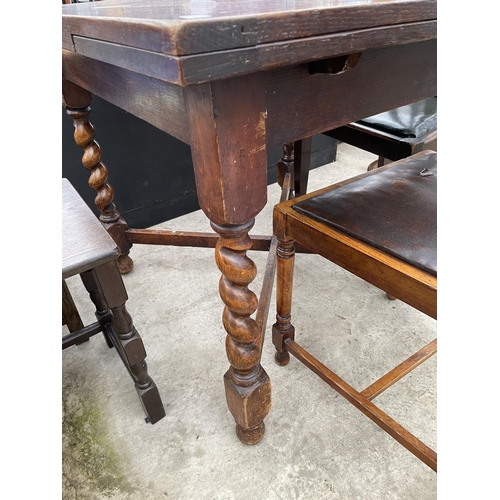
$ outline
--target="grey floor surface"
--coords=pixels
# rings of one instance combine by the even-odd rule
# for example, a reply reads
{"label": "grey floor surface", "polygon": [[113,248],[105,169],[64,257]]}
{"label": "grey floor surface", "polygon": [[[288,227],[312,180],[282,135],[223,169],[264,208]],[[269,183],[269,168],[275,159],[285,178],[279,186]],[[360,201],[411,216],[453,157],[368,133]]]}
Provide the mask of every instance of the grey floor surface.
{"label": "grey floor surface", "polygon": [[[241,444],[235,436],[233,419],[226,407],[222,378],[228,366],[225,350],[225,333],[221,323],[222,303],[217,292],[219,276],[212,250],[135,245],[131,252],[136,268],[123,278],[129,294],[127,307],[146,346],[149,371],[161,392],[167,415],[155,425],[147,424],[132,382],[115,351],[107,347],[101,334],[84,344],[62,352],[62,475],[64,499],[293,500],[379,500],[429,500],[437,497],[437,475],[294,358],[286,368],[274,364],[274,348],[270,340],[270,328],[274,320],[274,299],[271,306],[262,363],[273,383],[272,405],[263,441],[252,447]],[[436,322],[399,301],[389,301],[381,291],[316,256],[300,254],[296,259],[293,318],[299,343],[360,391],[436,336]],[[437,449],[436,412],[436,355],[375,400],[378,405],[431,447]],[[374,156],[341,143],[336,162],[311,171],[309,185],[312,190],[365,171]],[[211,231],[205,215],[199,211],[157,226],[174,230]],[[93,308],[78,277],[67,281],[85,323],[94,322]],[[251,232],[255,234],[270,234],[272,207],[279,197],[278,185],[269,186],[269,201]],[[266,256],[259,252],[250,252],[260,271],[251,288],[258,293]]]}

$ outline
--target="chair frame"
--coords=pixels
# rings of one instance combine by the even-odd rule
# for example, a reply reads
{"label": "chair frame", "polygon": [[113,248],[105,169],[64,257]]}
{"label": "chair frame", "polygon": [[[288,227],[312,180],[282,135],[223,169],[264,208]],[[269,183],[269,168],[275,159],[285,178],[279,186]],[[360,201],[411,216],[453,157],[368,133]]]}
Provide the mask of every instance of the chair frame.
{"label": "chair frame", "polygon": [[278,237],[277,286],[277,320],[272,330],[272,337],[276,350],[276,362],[282,366],[288,365],[290,353],[315,373],[340,394],[432,469],[437,471],[437,454],[374,404],[373,399],[437,352],[437,340],[432,341],[406,360],[361,391],[356,390],[299,345],[295,340],[295,329],[291,323],[291,308],[293,281],[295,242],[324,257],[433,318],[437,318],[437,278],[373,247],[310,218],[293,209],[295,203],[333,189],[394,166],[390,164],[374,171],[367,172],[312,193],[278,204],[274,210],[274,233]]}
{"label": "chair frame", "polygon": [[[419,137],[414,138],[395,135],[358,122],[354,122],[344,126],[321,133],[339,141],[369,152],[378,156],[378,159],[368,166],[368,170],[370,170],[413,155],[424,150],[430,150],[437,151],[437,129]],[[288,144],[288,156],[294,159],[294,177],[292,181],[296,197],[306,194],[307,190],[311,150],[311,137]]]}
{"label": "chair frame", "polygon": [[[396,161],[415,154],[426,149],[437,150],[437,129],[419,137],[414,138],[395,135],[358,122],[354,122],[345,126],[325,132],[323,134],[338,140],[360,148],[392,161]],[[362,148],[359,144],[363,144]]]}

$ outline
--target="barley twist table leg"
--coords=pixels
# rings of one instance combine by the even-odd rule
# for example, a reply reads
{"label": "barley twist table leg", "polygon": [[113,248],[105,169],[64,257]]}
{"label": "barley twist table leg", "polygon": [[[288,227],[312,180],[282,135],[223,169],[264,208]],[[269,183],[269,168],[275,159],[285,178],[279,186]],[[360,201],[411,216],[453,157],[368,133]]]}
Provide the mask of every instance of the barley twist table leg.
{"label": "barley twist table leg", "polygon": [[74,137],[76,144],[84,150],[82,161],[83,166],[90,171],[89,184],[96,192],[95,204],[100,213],[100,221],[115,241],[120,250],[120,255],[118,259],[119,271],[123,274],[131,271],[133,267],[133,262],[129,255],[131,246],[126,237],[127,224],[116,208],[113,202],[114,194],[113,188],[108,182],[108,169],[101,161],[102,153],[99,144],[94,140],[95,134],[95,129],[88,119],[92,94],[85,89],[63,77],[62,84],[63,104],[68,115],[73,119],[74,130]]}
{"label": "barley twist table leg", "polygon": [[120,248],[120,256],[118,260],[119,269],[122,274],[132,271],[133,262],[129,255],[131,244],[126,240],[125,232],[128,228],[126,221],[122,218],[113,201],[114,195],[114,190],[108,182],[108,171],[106,166],[101,162],[102,154],[101,146],[94,140],[95,129],[88,119],[90,107],[79,109],[67,109],[67,113],[73,120],[73,124],[75,129],[74,138],[77,145],[84,150],[82,161],[83,166],[90,171],[88,185],[96,191],[95,205],[100,212],[100,220]]}
{"label": "barley twist table leg", "polygon": [[223,316],[223,325],[228,334],[226,340],[226,351],[231,366],[224,377],[226,395],[229,408],[235,419],[237,436],[244,444],[256,444],[263,438],[265,430],[264,419],[269,411],[271,403],[271,384],[268,376],[260,365],[261,351],[256,342],[260,334],[256,321],[250,317],[258,307],[258,298],[247,286],[254,280],[257,271],[255,263],[245,254],[252,244],[248,232],[254,224],[253,220],[246,224],[231,226],[220,226],[212,223],[212,227],[220,236],[215,253],[217,265],[222,273],[219,286],[220,295],[225,305]]}

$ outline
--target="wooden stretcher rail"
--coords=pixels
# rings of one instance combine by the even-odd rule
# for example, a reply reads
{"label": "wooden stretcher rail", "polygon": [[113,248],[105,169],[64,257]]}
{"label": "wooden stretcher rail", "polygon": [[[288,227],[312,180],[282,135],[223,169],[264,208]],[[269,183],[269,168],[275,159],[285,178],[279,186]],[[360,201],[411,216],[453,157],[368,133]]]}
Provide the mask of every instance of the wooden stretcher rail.
{"label": "wooden stretcher rail", "polygon": [[437,339],[435,339],[392,370],[387,373],[361,392],[361,395],[371,400],[379,395],[418,366],[435,354],[437,351]]}
{"label": "wooden stretcher rail", "polygon": [[[215,248],[219,237],[218,233],[191,232],[187,232],[163,230],[141,229],[127,229],[126,236],[129,243],[136,244],[164,245],[169,246],[185,246],[203,248]],[[272,237],[265,235],[251,235],[252,246],[249,250],[260,251],[269,251],[271,245]],[[312,253],[309,249],[297,244],[296,249],[296,253]]]}
{"label": "wooden stretcher rail", "polygon": [[408,431],[374,404],[315,358],[294,341],[289,339],[285,341],[285,347],[289,352],[331,386],[335,390],[397,441],[433,470],[437,472],[437,453]]}
{"label": "wooden stretcher rail", "polygon": [[96,322],[90,325],[86,326],[79,330],[71,333],[67,335],[62,338],[62,348],[63,350],[73,345],[87,341],[92,336],[102,331],[100,324]]}
{"label": "wooden stretcher rail", "polygon": [[[127,239],[130,243],[137,244],[165,245],[178,246],[184,246],[206,248],[215,248],[220,236],[216,233],[171,231],[167,230],[135,229],[129,229],[126,231]],[[252,245],[251,250],[259,250],[268,251],[271,243],[271,236],[252,235]]]}

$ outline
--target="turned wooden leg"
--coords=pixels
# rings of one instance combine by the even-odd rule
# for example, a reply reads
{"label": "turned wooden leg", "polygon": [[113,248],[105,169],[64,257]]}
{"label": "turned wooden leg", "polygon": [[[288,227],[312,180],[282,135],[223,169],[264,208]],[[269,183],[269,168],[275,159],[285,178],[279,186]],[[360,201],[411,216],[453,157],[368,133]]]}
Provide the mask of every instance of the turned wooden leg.
{"label": "turned wooden leg", "polygon": [[143,341],[133,324],[132,319],[126,308],[125,304],[128,298],[118,267],[114,261],[96,268],[92,271],[103,297],[112,314],[112,322],[106,323],[106,330],[113,342],[131,376],[134,381],[137,392],[149,421],[153,424],[165,416],[165,411],[156,385],[149,375],[145,359],[146,353]]}
{"label": "turned wooden leg", "polygon": [[277,164],[277,181],[280,187],[283,187],[284,178],[287,173],[290,173],[292,177],[291,181],[291,185],[293,189],[294,162],[294,142],[291,143],[287,143],[282,146],[283,152],[279,162]]}
{"label": "turned wooden leg", "polygon": [[114,346],[106,330],[106,325],[112,321],[112,314],[105,301],[100,291],[93,272],[90,270],[80,274],[80,277],[89,295],[92,302],[96,308],[95,315],[98,321],[107,344],[109,348],[115,347]]}
{"label": "turned wooden leg", "polygon": [[77,308],[74,302],[70,292],[67,285],[63,279],[62,284],[62,324],[67,326],[70,333],[74,332],[83,328],[84,326]]}
{"label": "turned wooden leg", "polygon": [[293,143],[287,143],[282,146],[283,153],[277,165],[277,180],[280,187],[283,187],[284,177],[289,172],[291,176],[291,184],[293,195],[290,197],[297,197],[306,193],[310,166],[311,151],[312,137],[296,141]]}
{"label": "turned wooden leg", "polygon": [[226,344],[227,355],[231,366],[224,376],[225,389],[228,406],[236,422],[236,432],[239,439],[246,444],[256,444],[263,438],[265,430],[264,419],[270,410],[271,400],[271,385],[269,377],[260,364],[261,350],[257,344],[260,333],[256,321],[249,316],[258,308],[258,297],[247,287],[255,278],[257,270],[255,264],[246,254],[252,243],[248,232],[254,224],[253,220],[247,224],[230,226],[222,226],[212,223],[212,227],[220,236],[215,252],[216,262],[222,274],[219,285],[220,295],[225,305],[223,316],[223,324],[227,333]]}
{"label": "turned wooden leg", "polygon": [[368,166],[367,171],[370,171],[381,167],[390,163],[392,163],[392,161],[388,159],[381,156],[379,156],[377,160],[374,161]]}
{"label": "turned wooden leg", "polygon": [[293,168],[294,172],[293,179],[294,195],[297,197],[306,194],[307,190],[311,159],[312,137],[308,137],[298,141],[295,141],[294,146],[294,159]]}
{"label": "turned wooden leg", "polygon": [[129,273],[133,267],[133,262],[129,255],[131,246],[126,237],[127,223],[121,216],[113,202],[114,190],[108,182],[108,168],[101,162],[102,152],[98,143],[94,140],[95,134],[94,126],[89,122],[90,104],[92,97],[89,92],[67,80],[63,79],[63,101],[67,114],[72,118],[75,130],[74,137],[76,144],[84,150],[82,161],[83,166],[90,171],[89,184],[97,193],[95,204],[100,213],[99,219],[120,248],[120,256],[117,261],[121,274]]}
{"label": "turned wooden leg", "polygon": [[276,286],[277,294],[277,309],[276,322],[272,328],[272,337],[273,343],[276,349],[275,358],[277,365],[284,366],[289,363],[290,356],[284,344],[287,339],[294,340],[295,333],[295,329],[291,323],[291,311],[293,280],[295,253],[294,242],[291,240],[279,240],[277,251],[277,282]]}

